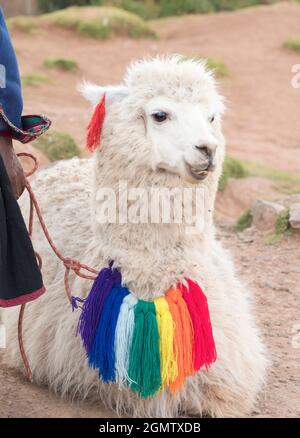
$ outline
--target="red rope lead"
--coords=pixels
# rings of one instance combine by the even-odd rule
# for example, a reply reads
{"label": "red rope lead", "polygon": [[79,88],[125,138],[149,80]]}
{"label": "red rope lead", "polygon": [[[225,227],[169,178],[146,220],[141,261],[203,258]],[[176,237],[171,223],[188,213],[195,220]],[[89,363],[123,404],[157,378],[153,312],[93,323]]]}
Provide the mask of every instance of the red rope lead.
{"label": "red rope lead", "polygon": [[23,338],[23,321],[25,309],[25,304],[23,304],[20,309],[18,323],[18,337],[19,347],[21,355],[25,369],[27,378],[31,383],[33,380],[33,376],[24,347]]}
{"label": "red rope lead", "polygon": [[[72,296],[70,286],[69,277],[71,269],[77,276],[85,279],[94,280],[98,274],[97,270],[79,262],[79,261],[68,257],[64,257],[60,252],[53,241],[43,218],[42,212],[28,179],[25,186],[28,192],[30,200],[30,205],[29,224],[28,229],[30,238],[32,238],[34,213],[36,212],[41,227],[48,242],[56,256],[61,260],[65,267],[65,291],[70,302],[72,305]],[[22,305],[19,312],[18,329],[18,338],[20,351],[28,380],[32,382],[33,375],[29,363],[24,346],[23,337],[23,322],[25,309],[25,305]],[[38,167],[38,162],[35,156],[28,153],[21,153],[17,156],[25,156],[31,158],[34,162],[34,166],[32,170],[26,174],[26,178],[34,174]],[[41,270],[42,265],[42,260],[39,254],[35,253]],[[80,270],[84,270],[94,275],[83,274]]]}

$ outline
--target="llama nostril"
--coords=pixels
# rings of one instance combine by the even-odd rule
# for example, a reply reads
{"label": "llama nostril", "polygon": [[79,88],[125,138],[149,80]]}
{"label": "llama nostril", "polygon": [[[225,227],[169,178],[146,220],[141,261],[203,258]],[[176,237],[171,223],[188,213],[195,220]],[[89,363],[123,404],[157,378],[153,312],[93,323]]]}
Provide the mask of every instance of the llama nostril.
{"label": "llama nostril", "polygon": [[202,153],[205,157],[206,158],[210,160],[211,160],[212,156],[212,152],[210,148],[206,145],[200,145],[202,146],[196,145],[195,148]]}
{"label": "llama nostril", "polygon": [[217,148],[206,144],[202,145],[198,145],[194,147],[201,153],[200,158],[201,156],[201,162],[197,164],[199,165],[196,167],[202,171],[211,171],[215,169],[215,149]]}

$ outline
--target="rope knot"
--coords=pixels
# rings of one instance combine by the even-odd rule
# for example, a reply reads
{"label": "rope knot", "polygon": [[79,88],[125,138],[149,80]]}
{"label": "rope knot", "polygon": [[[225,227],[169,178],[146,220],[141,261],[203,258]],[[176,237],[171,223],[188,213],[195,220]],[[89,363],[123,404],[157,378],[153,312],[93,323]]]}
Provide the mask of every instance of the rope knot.
{"label": "rope knot", "polygon": [[76,272],[79,272],[81,268],[81,263],[78,261],[71,258],[65,258],[64,261],[64,266],[68,269],[70,269]]}

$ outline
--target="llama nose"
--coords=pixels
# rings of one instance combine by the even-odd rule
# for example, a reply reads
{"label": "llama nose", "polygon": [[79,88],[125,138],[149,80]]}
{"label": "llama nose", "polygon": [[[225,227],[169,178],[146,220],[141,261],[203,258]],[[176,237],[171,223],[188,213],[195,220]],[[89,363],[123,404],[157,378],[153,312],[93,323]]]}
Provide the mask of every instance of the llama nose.
{"label": "llama nose", "polygon": [[205,144],[201,145],[198,145],[194,147],[202,154],[203,159],[207,164],[207,169],[209,169],[214,166],[214,161],[216,146],[214,145],[210,145]]}

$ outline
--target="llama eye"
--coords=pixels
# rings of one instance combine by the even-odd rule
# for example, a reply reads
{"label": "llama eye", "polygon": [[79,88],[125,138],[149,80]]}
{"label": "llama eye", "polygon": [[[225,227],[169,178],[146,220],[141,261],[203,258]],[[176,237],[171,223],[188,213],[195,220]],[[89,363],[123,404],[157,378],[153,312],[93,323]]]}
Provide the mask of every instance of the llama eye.
{"label": "llama eye", "polygon": [[215,115],[214,115],[210,117],[209,120],[210,124],[211,122],[212,124],[215,119]]}
{"label": "llama eye", "polygon": [[161,123],[165,121],[167,119],[168,115],[167,113],[163,111],[158,111],[160,112],[157,112],[153,114],[152,115],[153,118],[156,122]]}

